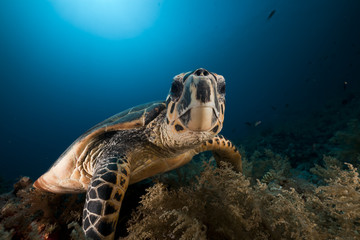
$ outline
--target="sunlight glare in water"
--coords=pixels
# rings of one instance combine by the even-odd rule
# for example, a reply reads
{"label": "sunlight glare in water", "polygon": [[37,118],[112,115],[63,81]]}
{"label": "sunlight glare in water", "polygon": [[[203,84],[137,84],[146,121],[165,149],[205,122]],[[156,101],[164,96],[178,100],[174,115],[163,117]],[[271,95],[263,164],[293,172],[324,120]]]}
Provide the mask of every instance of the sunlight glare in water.
{"label": "sunlight glare in water", "polygon": [[114,39],[119,39],[135,37],[153,24],[158,14],[162,0],[51,0],[52,3],[62,17],[76,26],[91,33],[107,38]]}

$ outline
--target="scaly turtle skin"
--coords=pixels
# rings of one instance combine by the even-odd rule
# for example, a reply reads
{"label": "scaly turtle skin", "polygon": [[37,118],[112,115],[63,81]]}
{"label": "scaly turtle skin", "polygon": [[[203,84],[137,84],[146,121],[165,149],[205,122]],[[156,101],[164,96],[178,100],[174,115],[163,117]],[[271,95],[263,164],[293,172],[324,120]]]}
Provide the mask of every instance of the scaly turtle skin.
{"label": "scaly turtle skin", "polygon": [[129,184],[135,183],[151,176],[177,168],[189,162],[195,154],[205,151],[212,151],[217,162],[222,161],[230,162],[236,171],[242,171],[241,157],[236,148],[231,142],[218,134],[222,128],[223,124],[225,107],[225,79],[221,76],[201,68],[191,72],[175,75],[170,92],[165,102],[154,102],[132,108],[116,115],[95,126],[78,138],[59,158],[51,168],[33,184],[37,188],[56,193],[74,193],[86,191],[86,200],[83,212],[83,229],[87,237],[95,239],[114,239],[115,231],[123,198]]}

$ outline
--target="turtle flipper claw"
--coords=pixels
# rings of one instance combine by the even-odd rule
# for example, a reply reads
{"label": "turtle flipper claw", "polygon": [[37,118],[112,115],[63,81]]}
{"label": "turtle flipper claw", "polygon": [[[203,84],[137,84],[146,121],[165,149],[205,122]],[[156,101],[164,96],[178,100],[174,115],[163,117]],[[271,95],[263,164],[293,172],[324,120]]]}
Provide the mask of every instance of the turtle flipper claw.
{"label": "turtle flipper claw", "polygon": [[218,166],[221,161],[228,162],[233,166],[234,170],[238,172],[242,172],[242,163],[241,156],[236,147],[232,142],[221,135],[217,135],[212,139],[205,142],[197,149],[197,152],[210,151],[212,151],[213,154]]}
{"label": "turtle flipper claw", "polygon": [[129,182],[130,170],[125,156],[120,157],[110,157],[97,163],[96,169],[88,188],[86,195],[86,200],[83,213],[83,229],[86,237],[94,239],[114,239],[115,232],[121,204]]}

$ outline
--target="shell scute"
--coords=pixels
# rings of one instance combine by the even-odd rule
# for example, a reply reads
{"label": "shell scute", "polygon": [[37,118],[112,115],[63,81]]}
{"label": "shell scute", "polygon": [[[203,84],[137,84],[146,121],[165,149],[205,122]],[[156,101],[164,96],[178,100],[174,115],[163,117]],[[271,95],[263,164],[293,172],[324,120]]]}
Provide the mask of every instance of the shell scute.
{"label": "shell scute", "polygon": [[[91,149],[90,147],[95,139],[101,139],[101,136],[104,136],[116,131],[143,127],[159,115],[160,112],[166,108],[165,102],[151,102],[149,103],[134,107],[119,113],[96,125],[83,134],[77,139],[73,143],[59,158],[46,173],[41,176],[34,184],[34,187],[57,193],[69,193],[86,191],[86,190],[91,178],[93,169],[88,168],[94,164],[90,164],[86,169],[82,166],[85,158],[89,154],[102,151],[101,144],[97,144],[97,148]],[[94,159],[90,158],[92,162]]]}

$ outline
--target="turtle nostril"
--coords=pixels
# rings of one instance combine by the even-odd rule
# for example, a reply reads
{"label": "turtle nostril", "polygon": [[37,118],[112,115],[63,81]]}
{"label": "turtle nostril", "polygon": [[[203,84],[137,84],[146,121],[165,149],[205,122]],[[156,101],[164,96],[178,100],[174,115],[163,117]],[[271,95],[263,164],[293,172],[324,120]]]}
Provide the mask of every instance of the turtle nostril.
{"label": "turtle nostril", "polygon": [[203,69],[199,69],[197,70],[196,70],[194,74],[197,76],[208,76],[209,74],[209,72],[207,70]]}
{"label": "turtle nostril", "polygon": [[202,72],[202,69],[198,69],[195,73],[196,76],[201,76]]}

